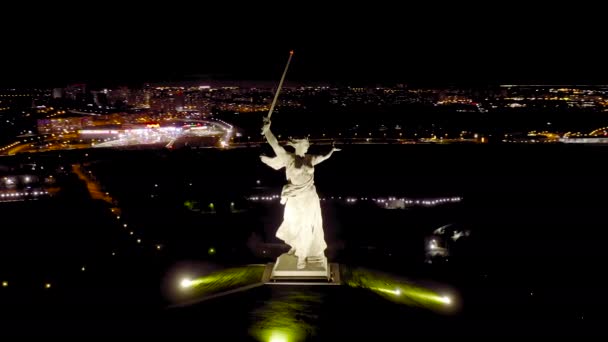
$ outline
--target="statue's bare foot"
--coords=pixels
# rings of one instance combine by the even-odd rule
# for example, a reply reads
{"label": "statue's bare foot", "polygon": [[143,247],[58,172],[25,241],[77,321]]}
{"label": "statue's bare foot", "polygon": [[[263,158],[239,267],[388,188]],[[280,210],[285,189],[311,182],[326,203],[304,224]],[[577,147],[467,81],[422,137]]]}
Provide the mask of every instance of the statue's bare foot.
{"label": "statue's bare foot", "polygon": [[296,252],[295,248],[292,247],[288,252],[287,254],[290,255],[295,255],[295,250]]}
{"label": "statue's bare foot", "polygon": [[302,269],[306,268],[307,262],[306,264],[306,259],[304,258],[298,258],[297,267],[297,269]]}

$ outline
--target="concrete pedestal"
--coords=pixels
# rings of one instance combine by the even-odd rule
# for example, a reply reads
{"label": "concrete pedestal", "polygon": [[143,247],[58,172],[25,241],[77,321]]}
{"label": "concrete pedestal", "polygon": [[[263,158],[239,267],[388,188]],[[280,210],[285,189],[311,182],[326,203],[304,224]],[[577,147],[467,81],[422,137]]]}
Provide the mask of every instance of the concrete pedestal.
{"label": "concrete pedestal", "polygon": [[316,281],[331,281],[331,270],[326,257],[323,257],[317,260],[311,260],[307,261],[306,269],[297,269],[297,265],[298,257],[285,253],[278,257],[276,262],[273,266],[270,276],[270,281],[278,281],[276,280],[286,281],[290,280],[303,281],[309,280]]}

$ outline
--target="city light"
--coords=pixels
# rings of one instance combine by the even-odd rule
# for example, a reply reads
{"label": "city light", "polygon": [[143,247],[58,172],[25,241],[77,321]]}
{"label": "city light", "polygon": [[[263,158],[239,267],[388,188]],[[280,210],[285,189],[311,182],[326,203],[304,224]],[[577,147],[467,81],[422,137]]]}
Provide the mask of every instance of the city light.
{"label": "city light", "polygon": [[[393,196],[374,198],[364,197],[345,197],[344,200],[347,203],[354,203],[358,201],[371,201],[379,204],[388,209],[396,209],[408,206],[420,205],[430,207],[444,204],[461,202],[464,198],[460,197],[451,197],[431,199],[412,199]],[[251,201],[275,201],[280,199],[281,195],[273,194],[275,195],[259,196],[251,196],[247,198]],[[321,200],[342,200],[342,196],[331,196],[327,198],[321,198]]]}

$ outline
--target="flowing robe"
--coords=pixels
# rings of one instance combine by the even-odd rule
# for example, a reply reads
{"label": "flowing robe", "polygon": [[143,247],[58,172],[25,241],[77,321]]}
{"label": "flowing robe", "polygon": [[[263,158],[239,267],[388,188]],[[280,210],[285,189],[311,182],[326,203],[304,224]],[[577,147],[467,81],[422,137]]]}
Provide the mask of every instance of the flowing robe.
{"label": "flowing robe", "polygon": [[314,167],[317,156],[307,155],[301,157],[289,152],[273,158],[262,157],[262,161],[276,170],[286,167],[287,184],[283,186],[281,194],[281,201],[285,206],[283,221],[276,233],[277,237],[295,249],[295,253],[298,258],[315,257],[322,257],[327,246],[324,237],[320,201],[314,185]]}

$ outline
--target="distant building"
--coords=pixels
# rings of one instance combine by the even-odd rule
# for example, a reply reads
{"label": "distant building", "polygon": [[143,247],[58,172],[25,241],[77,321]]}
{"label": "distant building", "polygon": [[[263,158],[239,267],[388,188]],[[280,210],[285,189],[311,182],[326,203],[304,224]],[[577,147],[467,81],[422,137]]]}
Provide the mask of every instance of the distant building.
{"label": "distant building", "polygon": [[75,132],[84,128],[92,125],[92,117],[85,117],[80,116],[76,117],[59,118],[41,119],[37,120],[37,129],[39,134],[58,133]]}
{"label": "distant building", "polygon": [[109,102],[107,94],[108,93],[107,89],[102,91],[96,91],[92,92],[94,104],[99,107],[105,107],[109,106]]}
{"label": "distant building", "polygon": [[74,84],[67,86],[64,90],[64,94],[66,98],[72,100],[76,101],[80,101],[84,100],[86,92],[86,84]]}
{"label": "distant building", "polygon": [[52,94],[52,98],[55,99],[59,99],[63,98],[64,92],[63,88],[54,88]]}
{"label": "distant building", "polygon": [[174,99],[175,97],[174,105],[175,103],[175,110],[180,111],[184,109],[185,102],[185,98],[184,93],[182,90],[178,90],[175,94]]}

